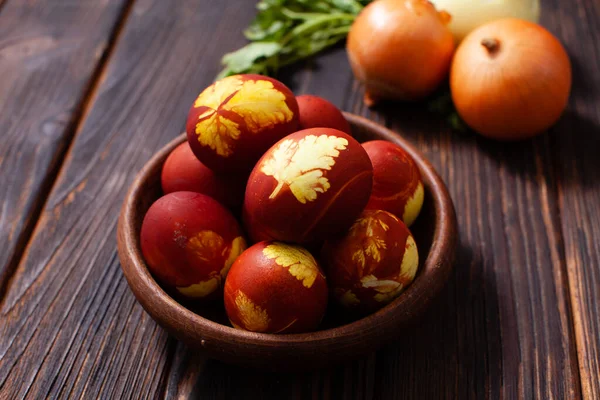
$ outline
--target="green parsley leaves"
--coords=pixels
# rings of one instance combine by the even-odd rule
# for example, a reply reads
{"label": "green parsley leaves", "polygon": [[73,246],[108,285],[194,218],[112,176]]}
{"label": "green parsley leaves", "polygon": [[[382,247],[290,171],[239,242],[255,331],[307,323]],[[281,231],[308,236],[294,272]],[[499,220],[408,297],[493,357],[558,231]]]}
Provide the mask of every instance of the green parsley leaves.
{"label": "green parsley leaves", "polygon": [[262,0],[257,4],[258,14],[253,22],[243,33],[251,43],[223,57],[222,62],[224,68],[217,78],[238,74],[252,73],[272,76],[280,68],[311,56],[345,39],[356,16],[370,0]]}

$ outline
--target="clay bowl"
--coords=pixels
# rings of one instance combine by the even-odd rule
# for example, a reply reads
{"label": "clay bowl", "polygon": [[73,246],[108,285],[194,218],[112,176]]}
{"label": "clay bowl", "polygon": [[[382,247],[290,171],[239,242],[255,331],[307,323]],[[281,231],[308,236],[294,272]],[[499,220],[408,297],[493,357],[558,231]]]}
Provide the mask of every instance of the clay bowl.
{"label": "clay bowl", "polygon": [[399,298],[377,312],[361,319],[349,322],[336,319],[335,312],[329,312],[320,330],[312,333],[283,335],[251,333],[230,327],[223,310],[217,306],[209,310],[198,310],[177,301],[161,288],[148,271],[140,250],[139,234],[143,218],[150,205],[161,195],[160,182],[161,167],[168,154],[185,139],[183,134],[164,147],[142,169],[133,183],[123,205],[118,226],[118,249],[123,271],[131,289],[145,310],[165,329],[188,346],[205,351],[209,356],[227,362],[243,365],[266,367],[270,369],[296,369],[313,368],[350,359],[371,352],[401,335],[409,335],[411,330],[405,329],[421,316],[445,284],[451,272],[457,240],[457,226],[454,208],[444,183],[428,161],[399,135],[367,119],[350,114],[345,114],[352,127],[354,135],[359,141],[382,139],[396,143],[408,151],[420,167],[426,191],[426,200],[422,211],[412,229],[419,248],[421,264],[415,280]]}

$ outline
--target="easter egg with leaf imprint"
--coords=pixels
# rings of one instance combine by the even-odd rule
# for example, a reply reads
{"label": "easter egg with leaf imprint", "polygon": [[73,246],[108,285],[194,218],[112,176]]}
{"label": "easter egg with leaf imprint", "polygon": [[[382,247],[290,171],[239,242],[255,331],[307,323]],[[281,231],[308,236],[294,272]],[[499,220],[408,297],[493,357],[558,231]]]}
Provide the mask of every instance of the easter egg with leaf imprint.
{"label": "easter egg with leaf imprint", "polygon": [[204,90],[195,101],[189,112],[186,127],[187,136],[192,150],[201,162],[217,173],[248,173],[266,150],[279,140],[298,129],[298,104],[292,92],[282,83],[269,77],[258,75],[234,75],[219,80]]}
{"label": "easter egg with leaf imprint", "polygon": [[174,192],[159,198],[147,211],[142,224],[140,238],[141,250],[150,272],[166,287],[176,291],[181,296],[189,299],[204,300],[216,298],[222,291],[224,281],[231,265],[247,246],[239,225],[231,213],[215,200],[203,194],[191,192]]}
{"label": "easter egg with leaf imprint", "polygon": [[397,216],[409,227],[413,224],[420,212],[424,201],[424,189],[419,168],[409,154],[399,146],[388,141],[380,140],[366,142],[362,144],[372,163],[374,172],[372,193],[366,209],[385,210]]}
{"label": "easter egg with leaf imprint", "polygon": [[326,241],[322,249],[321,256],[328,278],[333,296],[337,303],[350,310],[362,313],[375,311],[398,297],[412,282],[417,272],[419,260],[417,247],[411,232],[401,220],[389,212],[381,210],[365,210],[344,236]]}
{"label": "easter egg with leaf imprint", "polygon": [[325,313],[328,297],[326,278],[314,257],[304,247],[280,242],[264,241],[251,246],[235,261],[226,280],[224,292],[225,306],[230,321],[235,328],[256,332],[271,333],[296,333],[312,331],[317,328]]}
{"label": "easter egg with leaf imprint", "polygon": [[373,169],[367,154],[360,144],[354,138],[338,130],[327,128],[313,128],[294,133],[281,140],[265,153],[252,171],[247,184],[244,203],[244,222],[253,239],[257,238],[303,243],[315,242],[344,231],[351,225],[366,205],[371,192]]}

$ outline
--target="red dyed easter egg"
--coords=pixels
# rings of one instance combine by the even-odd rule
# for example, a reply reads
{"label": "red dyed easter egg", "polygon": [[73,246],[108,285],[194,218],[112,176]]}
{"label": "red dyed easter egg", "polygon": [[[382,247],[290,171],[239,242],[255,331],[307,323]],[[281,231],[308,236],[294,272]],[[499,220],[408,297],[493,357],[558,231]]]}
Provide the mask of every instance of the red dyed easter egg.
{"label": "red dyed easter egg", "polygon": [[309,251],[299,246],[277,242],[265,241],[248,248],[234,263],[225,282],[224,297],[227,314],[234,327],[255,332],[278,333],[295,333],[312,331],[317,328],[325,313],[328,296],[326,280],[317,262]]}
{"label": "red dyed easter egg", "polygon": [[247,246],[239,225],[231,213],[215,200],[205,195],[192,192],[174,192],[161,197],[150,207],[144,218],[141,230],[141,249],[149,270],[163,285],[176,290],[185,297],[193,299],[201,299],[212,298],[221,291],[223,281],[234,261]]}
{"label": "red dyed easter egg", "polygon": [[209,196],[231,209],[239,209],[243,202],[246,180],[241,178],[224,175],[217,175],[210,169],[200,162],[191,150],[189,144],[185,142],[175,148],[167,158],[163,166],[161,176],[162,191],[166,194],[179,191],[190,191],[204,194]]}
{"label": "red dyed easter egg", "polygon": [[372,312],[382,307],[400,295],[413,280],[418,268],[418,253],[416,244],[410,232],[404,223],[393,214],[380,210],[365,210],[352,226],[345,236],[326,241],[321,254],[333,296],[339,304],[351,310],[362,312]]}
{"label": "red dyed easter egg", "polygon": [[266,150],[279,140],[298,129],[298,105],[293,93],[283,84],[275,79],[258,75],[236,75],[221,79],[210,86],[201,93],[192,106],[189,113],[186,128],[188,139],[192,150],[201,162],[217,173],[234,172],[249,172]]}
{"label": "red dyed easter egg", "polygon": [[269,149],[257,164],[251,174],[247,185],[244,204],[245,224],[253,240],[268,238],[276,240],[300,243],[315,242],[344,231],[349,227],[364,208],[370,195],[372,183],[372,166],[367,154],[360,144],[350,136],[340,131],[328,128],[314,128],[300,131],[288,136]]}
{"label": "red dyed easter egg", "polygon": [[327,100],[318,96],[310,95],[302,95],[296,97],[299,108],[299,121],[301,129],[305,129],[323,127],[336,129],[351,135],[351,129],[349,123],[344,117],[341,111],[333,104]]}
{"label": "red dyed easter egg", "polygon": [[371,160],[373,167],[373,188],[366,209],[385,210],[401,218],[407,226],[411,226],[419,214],[424,200],[424,189],[420,172],[412,157],[399,146],[387,141],[378,140],[363,143],[363,147]]}

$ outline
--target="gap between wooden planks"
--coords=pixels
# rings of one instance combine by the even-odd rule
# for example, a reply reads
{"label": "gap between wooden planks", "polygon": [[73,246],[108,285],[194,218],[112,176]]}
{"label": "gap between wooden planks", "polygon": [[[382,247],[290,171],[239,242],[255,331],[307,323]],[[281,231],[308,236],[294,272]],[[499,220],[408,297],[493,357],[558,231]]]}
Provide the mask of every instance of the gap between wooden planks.
{"label": "gap between wooden planks", "polygon": [[[168,356],[167,335],[144,313],[131,294],[121,274],[115,252],[114,229],[121,201],[131,179],[149,157],[164,143],[181,132],[188,108],[200,87],[208,85],[216,74],[217,64],[207,62],[206,53],[214,55],[224,42],[237,47],[244,40],[230,27],[249,23],[255,4],[248,3],[243,7],[234,3],[188,1],[184,2],[137,1],[95,99],[94,104],[66,159],[29,245],[16,271],[2,304],[0,352],[0,395],[51,397],[58,394],[91,397],[149,391],[149,395],[159,392]],[[237,24],[234,18],[243,18],[243,22]],[[214,33],[220,40],[211,40]]]}
{"label": "gap between wooden planks", "polygon": [[[133,1],[125,0],[100,10],[84,5],[73,6],[78,10],[75,14],[96,15],[91,22],[84,18],[64,22],[64,26],[60,24],[62,3],[48,4],[44,0],[33,4],[17,0],[0,2],[0,21],[5,21],[4,26],[17,22],[19,27],[8,34],[9,50],[5,60],[6,70],[0,67],[1,77],[5,82],[0,87],[0,95],[6,95],[7,99],[4,103],[5,109],[16,108],[27,110],[21,118],[29,123],[26,129],[6,123],[8,131],[2,133],[9,136],[14,132],[14,140],[5,142],[5,156],[0,156],[0,165],[6,162],[7,166],[0,173],[3,182],[8,182],[12,173],[27,183],[22,187],[10,182],[3,189],[2,214],[13,211],[12,215],[2,215],[2,220],[11,220],[10,224],[0,223],[0,240],[5,243],[0,260],[0,305],[5,293],[11,276],[19,262],[44,206],[71,143],[77,133],[79,124],[85,117],[90,102]],[[60,115],[47,117],[37,109],[45,104],[36,104],[35,97],[40,90],[46,91],[55,100],[53,105]],[[41,132],[54,116],[61,122],[51,136],[57,136],[42,148],[29,147],[31,142],[36,143]],[[10,153],[17,153],[19,159],[14,163],[19,166],[22,158],[31,158],[32,168],[14,172],[10,165]],[[69,36],[60,37],[64,30],[85,31],[78,39]],[[17,90],[33,94],[32,104],[25,104]],[[66,53],[65,66],[57,64],[54,53]],[[73,68],[82,69],[80,79],[67,79]],[[26,82],[12,91],[8,79],[18,83],[19,79]],[[34,65],[31,73],[27,63],[30,59],[41,65]],[[30,85],[28,81],[34,79],[38,73],[43,78]],[[30,15],[38,12],[43,16],[41,21]],[[0,120],[12,117],[7,110]],[[19,74],[16,80],[13,74]],[[60,79],[53,79],[56,74]]]}

